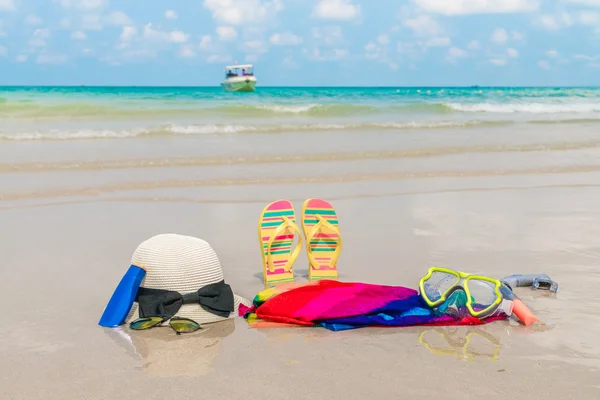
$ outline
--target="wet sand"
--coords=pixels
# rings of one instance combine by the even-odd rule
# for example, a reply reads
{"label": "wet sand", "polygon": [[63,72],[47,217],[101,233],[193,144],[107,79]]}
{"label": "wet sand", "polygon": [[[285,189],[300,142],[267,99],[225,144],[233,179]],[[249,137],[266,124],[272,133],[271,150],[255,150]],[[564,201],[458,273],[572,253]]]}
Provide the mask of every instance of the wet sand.
{"label": "wet sand", "polygon": [[[0,399],[149,399],[206,397],[224,399],[273,398],[432,398],[547,399],[600,397],[600,293],[597,289],[600,282],[600,178],[597,147],[570,150],[562,148],[531,152],[510,151],[468,152],[371,158],[259,162],[177,165],[176,157],[208,157],[179,142],[170,146],[155,140],[139,146],[153,149],[145,153],[130,144],[131,156],[119,141],[13,145],[0,169],[0,299],[6,306],[0,331]],[[242,318],[212,326],[203,332],[176,337],[169,328],[133,333],[126,328],[106,329],[97,325],[101,312],[139,243],[158,233],[171,232],[201,237],[213,245],[224,267],[226,278],[236,293],[250,299],[262,288],[260,251],[256,233],[257,218],[266,203],[283,197],[292,200],[298,212],[306,197],[328,198],[338,210],[344,246],[339,263],[340,279],[414,287],[432,264],[500,277],[513,273],[547,273],[560,284],[558,295],[519,289],[517,293],[547,326],[526,328],[513,321],[496,322],[482,327],[367,329],[336,333],[317,328],[250,329]],[[278,146],[261,152],[227,136],[205,146],[221,149],[221,157],[277,154]],[[409,146],[393,140],[367,143],[362,150],[351,140],[335,152],[341,154],[364,151],[405,151]],[[82,162],[120,162],[165,159],[174,166],[82,167]],[[304,250],[296,263],[297,280],[306,280],[307,264]],[[55,167],[31,170],[37,154]],[[312,153],[306,147],[299,154],[308,158]],[[46,145],[53,150],[47,154],[39,148]],[[76,165],[65,170],[55,165]]]}

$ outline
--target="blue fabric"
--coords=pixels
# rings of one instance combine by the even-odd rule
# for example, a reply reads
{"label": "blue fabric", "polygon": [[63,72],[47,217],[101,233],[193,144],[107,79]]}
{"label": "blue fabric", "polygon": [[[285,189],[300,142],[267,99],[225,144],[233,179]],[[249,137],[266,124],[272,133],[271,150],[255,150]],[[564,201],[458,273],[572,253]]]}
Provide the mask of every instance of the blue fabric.
{"label": "blue fabric", "polygon": [[335,331],[347,330],[352,329],[369,326],[386,326],[393,327],[417,325],[424,325],[432,323],[447,323],[455,320],[448,316],[438,316],[425,304],[420,296],[412,296],[407,299],[391,302],[369,314],[351,317],[324,320],[318,321],[318,325],[330,330]]}

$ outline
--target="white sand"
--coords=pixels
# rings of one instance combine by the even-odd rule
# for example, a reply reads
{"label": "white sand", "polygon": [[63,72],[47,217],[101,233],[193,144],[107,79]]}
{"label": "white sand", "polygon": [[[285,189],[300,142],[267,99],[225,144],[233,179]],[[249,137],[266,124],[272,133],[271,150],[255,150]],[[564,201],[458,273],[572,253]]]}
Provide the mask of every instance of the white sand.
{"label": "white sand", "polygon": [[[527,158],[521,153],[493,153],[483,157],[462,154],[451,160],[428,156],[415,163],[400,159],[315,163],[310,162],[161,168],[19,172],[0,171],[0,301],[5,305],[0,333],[0,399],[152,399],[185,398],[252,399],[258,398],[323,399],[401,398],[478,399],[525,399],[600,398],[600,334],[600,244],[600,175],[598,169],[585,152],[555,150]],[[103,309],[138,243],[158,233],[172,232],[196,236],[211,242],[221,259],[227,280],[236,292],[250,299],[262,288],[260,252],[256,232],[257,217],[266,203],[283,197],[292,200],[298,210],[306,197],[321,197],[332,201],[340,216],[344,247],[339,264],[340,279],[415,287],[427,268],[434,264],[499,277],[513,273],[547,273],[561,285],[557,297],[521,288],[517,294],[548,325],[546,329],[523,327],[514,322],[497,322],[478,328],[435,328],[364,329],[336,333],[317,328],[250,329],[242,318],[197,334],[176,337],[169,328],[132,333],[127,329],[105,329],[96,325]],[[89,160],[94,141],[88,141],[81,154],[60,150],[44,157],[55,161]],[[94,160],[124,159],[121,140],[102,144]],[[21,147],[17,166],[34,160],[32,148]],[[303,252],[296,265],[299,280],[305,280],[307,260]],[[445,355],[431,350],[418,339],[423,334],[431,346],[446,347]],[[428,171],[451,173],[411,178],[408,173]],[[463,353],[465,337],[471,336],[473,346]],[[389,146],[383,142],[369,147],[384,151]],[[288,184],[275,183],[286,176],[296,179]],[[459,174],[469,169],[478,173],[468,178]],[[178,155],[165,147],[165,159]],[[503,169],[518,169],[516,173],[501,175]],[[240,179],[230,186],[223,179]],[[161,156],[158,148],[149,158]]]}

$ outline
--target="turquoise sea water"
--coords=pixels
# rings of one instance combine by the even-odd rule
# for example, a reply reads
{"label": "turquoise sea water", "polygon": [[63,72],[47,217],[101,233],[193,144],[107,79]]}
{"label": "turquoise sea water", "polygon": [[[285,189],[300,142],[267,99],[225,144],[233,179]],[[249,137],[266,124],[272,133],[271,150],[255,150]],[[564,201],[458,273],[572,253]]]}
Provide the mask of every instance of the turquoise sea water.
{"label": "turquoise sea water", "polygon": [[600,122],[600,88],[518,88],[512,87],[472,88],[297,88],[259,88],[253,93],[226,93],[220,88],[168,87],[0,87],[0,140],[40,140],[142,137],[162,135],[240,134],[244,133],[359,130],[456,129],[509,124],[586,123]]}

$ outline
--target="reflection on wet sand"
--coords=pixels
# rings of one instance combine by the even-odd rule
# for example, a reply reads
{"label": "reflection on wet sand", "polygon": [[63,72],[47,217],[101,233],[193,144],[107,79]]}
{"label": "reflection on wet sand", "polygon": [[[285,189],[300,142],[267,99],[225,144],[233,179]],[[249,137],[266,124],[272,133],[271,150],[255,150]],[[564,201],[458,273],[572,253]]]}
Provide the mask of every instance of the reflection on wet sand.
{"label": "reflection on wet sand", "polygon": [[132,331],[128,328],[122,327],[114,329],[105,329],[106,334],[122,348],[126,351],[128,355],[137,360],[142,360],[141,369],[150,374],[163,377],[188,376],[196,377],[205,375],[212,371],[212,366],[219,356],[222,340],[233,333],[235,329],[235,323],[233,319],[203,326],[203,329],[195,333],[177,335],[169,328],[158,328],[145,331]]}
{"label": "reflection on wet sand", "polygon": [[484,360],[487,361],[498,361],[500,357],[501,343],[500,338],[498,334],[493,334],[482,327],[435,327],[435,328],[423,330],[418,337],[418,342],[433,354],[444,356],[453,356],[461,360],[470,361]]}

